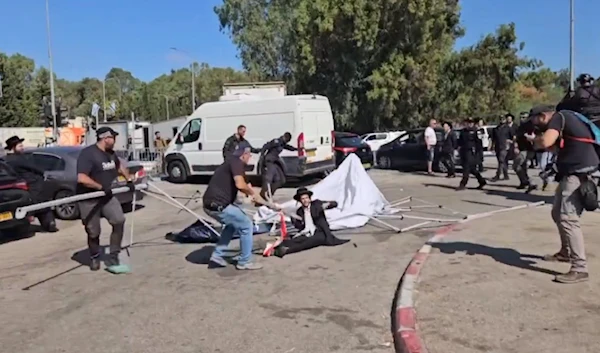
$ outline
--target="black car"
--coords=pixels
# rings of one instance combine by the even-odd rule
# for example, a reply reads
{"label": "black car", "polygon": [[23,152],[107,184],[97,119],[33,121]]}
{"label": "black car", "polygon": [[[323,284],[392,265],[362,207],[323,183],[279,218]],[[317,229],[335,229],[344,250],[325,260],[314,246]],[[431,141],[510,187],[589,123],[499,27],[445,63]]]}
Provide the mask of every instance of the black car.
{"label": "black car", "polygon": [[[427,149],[424,138],[424,133],[425,129],[417,129],[408,131],[389,143],[381,146],[377,152],[377,162],[379,167],[383,169],[407,169],[426,170],[427,166]],[[435,129],[437,139],[436,152],[433,163],[433,169],[437,172],[447,172],[446,168],[440,160],[440,153],[444,132],[442,128]],[[458,163],[458,156],[455,152],[455,163]],[[459,134],[455,130],[454,134]]]}
{"label": "black car", "polygon": [[[77,160],[80,153],[84,146],[63,146],[57,147],[38,148],[27,150],[27,155],[23,158],[32,158],[34,163],[40,168],[45,171],[45,187],[55,199],[63,198],[75,195],[77,182]],[[79,211],[76,204],[64,204],[55,208],[55,213],[57,218],[65,220],[73,220],[79,218]],[[121,159],[121,163],[125,163],[128,167],[130,174],[137,176],[136,184],[142,183],[146,183],[146,175],[143,166],[132,161],[128,163],[125,159]],[[132,202],[133,196],[132,192],[114,195],[123,204],[127,204]],[[126,186],[126,180],[120,176],[119,180],[114,183],[113,187]],[[136,199],[141,200],[145,194],[138,191],[136,194]]]}
{"label": "black car", "polygon": [[359,135],[351,133],[339,132],[335,132],[334,135],[335,136],[334,147],[336,163],[336,167],[340,165],[347,156],[353,153],[359,157],[365,169],[370,169],[373,165],[374,160],[372,151],[369,145],[362,141]]}
{"label": "black car", "polygon": [[30,221],[30,216],[23,219],[15,219],[15,211],[20,207],[26,206],[32,203],[27,184],[24,180],[20,179],[14,170],[5,162],[0,160],[0,231],[7,236],[23,235],[28,232]]}

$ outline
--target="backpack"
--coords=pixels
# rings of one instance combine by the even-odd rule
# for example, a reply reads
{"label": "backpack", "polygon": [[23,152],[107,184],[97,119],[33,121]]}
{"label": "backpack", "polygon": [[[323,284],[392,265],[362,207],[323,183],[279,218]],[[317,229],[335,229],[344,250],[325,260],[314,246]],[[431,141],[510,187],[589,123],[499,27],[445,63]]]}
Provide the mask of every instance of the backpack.
{"label": "backpack", "polygon": [[[600,128],[597,126],[590,120],[582,114],[572,111],[568,111],[578,118],[582,122],[587,125],[594,138],[585,138],[570,136],[563,136],[566,138],[582,142],[587,143],[593,144],[597,153],[600,157]],[[560,132],[561,139],[560,148],[564,147],[564,141],[563,137],[562,132],[565,126],[566,121],[566,117],[562,113],[562,111],[559,112],[563,119],[562,128]]]}

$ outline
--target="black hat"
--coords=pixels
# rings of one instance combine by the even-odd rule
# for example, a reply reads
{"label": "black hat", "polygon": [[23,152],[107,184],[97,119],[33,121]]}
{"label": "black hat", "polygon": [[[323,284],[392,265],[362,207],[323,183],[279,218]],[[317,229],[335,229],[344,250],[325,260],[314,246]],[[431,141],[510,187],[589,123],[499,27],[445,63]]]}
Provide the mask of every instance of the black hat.
{"label": "black hat", "polygon": [[24,141],[25,140],[15,135],[9,138],[5,141],[5,149],[8,150],[12,150],[15,146]]}
{"label": "black hat", "polygon": [[509,117],[513,119],[514,119],[514,115],[513,114],[509,112],[510,113],[506,113],[504,116],[504,118],[508,118]]}
{"label": "black hat", "polygon": [[300,201],[301,196],[306,195],[307,195],[312,198],[313,192],[304,187],[300,187],[302,188],[297,189],[296,193],[293,198],[297,201]]}
{"label": "black hat", "polygon": [[537,105],[539,106],[535,106],[530,110],[529,114],[529,118],[530,117],[538,116],[544,113],[551,112],[555,111],[555,107],[551,105]]}
{"label": "black hat", "polygon": [[466,123],[474,123],[474,122],[473,118],[469,117],[465,118],[463,121]]}
{"label": "black hat", "polygon": [[101,127],[96,130],[96,134],[98,139],[109,137],[115,137],[119,135],[116,131],[109,127],[103,126],[105,127]]}

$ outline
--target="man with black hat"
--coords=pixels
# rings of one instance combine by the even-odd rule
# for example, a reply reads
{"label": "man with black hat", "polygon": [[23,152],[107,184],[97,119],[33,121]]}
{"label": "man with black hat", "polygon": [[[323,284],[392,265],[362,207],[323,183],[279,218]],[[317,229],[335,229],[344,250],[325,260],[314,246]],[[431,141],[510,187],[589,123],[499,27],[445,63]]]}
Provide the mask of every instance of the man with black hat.
{"label": "man with black hat", "polygon": [[91,258],[90,263],[90,270],[95,271],[100,270],[100,254],[101,250],[99,238],[101,231],[101,217],[105,217],[112,226],[112,232],[110,236],[110,254],[106,262],[107,270],[114,274],[121,274],[130,272],[129,266],[120,263],[119,256],[121,249],[124,230],[125,218],[120,202],[112,194],[112,185],[120,175],[126,178],[128,187],[135,193],[134,184],[126,166],[122,164],[120,160],[113,150],[118,133],[109,127],[101,127],[96,130],[97,142],[83,149],[80,154],[77,161],[77,194],[99,191],[104,191],[106,195],[100,198],[82,201],[78,204],[82,221],[87,234],[88,246]]}
{"label": "man with black hat", "polygon": [[508,170],[509,153],[513,154],[510,150],[512,146],[514,135],[512,127],[508,125],[508,118],[509,114],[500,117],[500,123],[493,131],[492,144],[492,148],[495,152],[498,163],[497,169],[495,177],[490,180],[494,182],[500,180],[502,175],[504,180],[509,180]]}
{"label": "man with black hat", "polygon": [[[591,179],[591,174],[598,170],[600,161],[593,143],[594,136],[589,126],[581,120],[571,111],[565,110],[556,112],[552,106],[536,106],[531,110],[530,115],[533,123],[544,131],[543,135],[537,137],[534,141],[535,147],[539,149],[548,149],[556,145],[558,147],[556,163],[557,171],[556,179],[559,183],[555,194],[551,215],[557,226],[561,241],[561,248],[556,254],[544,256],[547,261],[571,262],[571,268],[568,273],[556,276],[555,281],[562,283],[575,283],[585,281],[589,279],[584,243],[584,239],[580,223],[580,217],[584,209],[598,208],[598,200],[595,182]],[[591,194],[592,198],[590,205],[586,194]]]}
{"label": "man with black hat", "polygon": [[335,246],[347,243],[349,240],[340,239],[334,236],[331,230],[325,214],[325,210],[335,208],[339,205],[334,201],[330,201],[312,200],[313,192],[304,187],[298,189],[293,199],[301,204],[296,213],[298,219],[291,218],[295,228],[300,232],[291,239],[285,239],[280,245],[275,248],[274,254],[279,257],[320,246]]}
{"label": "man with black hat", "polygon": [[479,183],[478,189],[482,189],[486,184],[485,180],[477,169],[478,142],[479,140],[477,133],[477,128],[475,127],[473,119],[467,118],[465,121],[466,126],[461,130],[458,143],[460,156],[463,168],[461,181],[457,190],[464,190],[468,182],[470,173],[475,176]]}
{"label": "man with black hat", "polygon": [[[19,175],[26,181],[28,186],[30,195],[33,203],[37,203],[49,201],[52,198],[44,184],[45,179],[44,170],[39,168],[29,159],[30,155],[27,155],[24,150],[23,139],[17,136],[13,136],[5,141],[5,149],[9,152],[5,158],[6,161],[15,171]],[[35,216],[38,218],[41,228],[48,232],[58,232],[53,211],[50,209],[36,211]]]}

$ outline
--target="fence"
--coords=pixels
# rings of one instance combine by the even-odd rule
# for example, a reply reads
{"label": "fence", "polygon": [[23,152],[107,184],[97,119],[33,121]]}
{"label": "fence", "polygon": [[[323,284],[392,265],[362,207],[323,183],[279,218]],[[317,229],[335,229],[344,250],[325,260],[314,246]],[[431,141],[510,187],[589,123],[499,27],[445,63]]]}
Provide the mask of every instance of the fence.
{"label": "fence", "polygon": [[147,174],[152,177],[160,177],[166,175],[166,165],[164,165],[164,154],[166,150],[166,146],[165,148],[151,148],[137,149],[131,148],[127,150],[116,151],[117,155],[122,158],[132,162],[139,162],[144,168]]}

